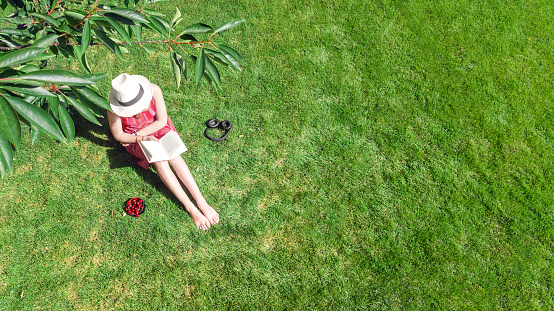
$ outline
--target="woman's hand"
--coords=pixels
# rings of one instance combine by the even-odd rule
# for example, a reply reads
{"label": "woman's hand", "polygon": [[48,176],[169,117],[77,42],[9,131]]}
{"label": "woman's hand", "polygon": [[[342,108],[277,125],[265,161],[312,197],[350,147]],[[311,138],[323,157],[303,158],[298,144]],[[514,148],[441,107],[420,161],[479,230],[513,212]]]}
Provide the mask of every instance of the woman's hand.
{"label": "woman's hand", "polygon": [[[137,136],[136,140],[137,142],[142,141],[154,141],[159,142],[159,139],[153,136],[139,136],[141,135]],[[131,145],[132,144],[126,143],[121,142],[120,144],[124,147]]]}
{"label": "woman's hand", "polygon": [[138,140],[141,141],[154,141],[159,142],[159,139],[153,136],[141,136],[142,138]]}

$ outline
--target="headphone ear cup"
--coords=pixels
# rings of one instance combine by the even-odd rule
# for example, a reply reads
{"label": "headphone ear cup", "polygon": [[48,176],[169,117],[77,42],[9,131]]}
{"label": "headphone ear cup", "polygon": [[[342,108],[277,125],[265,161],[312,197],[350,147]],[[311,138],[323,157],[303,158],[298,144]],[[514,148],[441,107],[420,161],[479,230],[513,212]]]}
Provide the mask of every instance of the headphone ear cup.
{"label": "headphone ear cup", "polygon": [[[231,128],[231,122],[227,120],[220,122],[216,119],[211,119],[206,122],[206,128],[204,133],[205,137],[211,140],[216,142],[220,142],[224,141],[227,137]],[[224,135],[219,138],[215,138],[210,136],[209,134],[209,130],[214,128],[218,128],[225,131]]]}
{"label": "headphone ear cup", "polygon": [[227,120],[223,121],[219,123],[219,128],[222,130],[228,131],[230,130],[232,126],[231,127],[231,122]]}
{"label": "headphone ear cup", "polygon": [[219,120],[218,120],[214,118],[215,119],[211,119],[206,122],[206,126],[209,128],[216,128],[221,125],[220,124]]}

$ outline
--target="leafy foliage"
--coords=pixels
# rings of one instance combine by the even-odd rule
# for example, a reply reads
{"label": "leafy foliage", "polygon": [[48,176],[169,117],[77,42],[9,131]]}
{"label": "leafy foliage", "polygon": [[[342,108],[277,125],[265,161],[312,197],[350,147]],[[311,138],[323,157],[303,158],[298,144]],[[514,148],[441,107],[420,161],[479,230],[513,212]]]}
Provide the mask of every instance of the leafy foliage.
{"label": "leafy foliage", "polygon": [[[108,101],[95,90],[94,84],[104,78],[105,74],[93,74],[85,56],[89,46],[102,44],[123,60],[121,44],[138,44],[149,52],[146,43],[166,43],[169,48],[169,59],[172,65],[177,89],[182,79],[188,77],[186,59],[193,61],[195,82],[199,84],[204,80],[209,81],[217,90],[221,89],[220,73],[215,63],[240,71],[241,54],[224,44],[212,40],[214,35],[242,24],[245,20],[239,19],[231,20],[216,28],[202,23],[196,23],[185,27],[183,31],[172,38],[172,34],[183,19],[179,8],[170,22],[159,12],[144,7],[158,0],[146,0],[142,7],[137,0],[132,3],[126,0],[125,7],[112,6],[86,2],[78,3],[60,1],[0,0],[0,8],[5,9],[10,5],[15,11],[0,20],[3,25],[0,29],[0,176],[13,171],[13,150],[19,147],[21,136],[21,122],[28,124],[33,132],[33,142],[44,134],[62,142],[71,141],[75,135],[75,127],[69,111],[75,110],[90,122],[100,125],[97,118],[101,116],[102,109],[110,109]],[[54,69],[52,58],[59,55],[77,60],[88,74],[80,74]],[[142,41],[143,28],[151,29],[168,39],[155,41]],[[196,39],[198,35],[207,36],[202,40]]]}

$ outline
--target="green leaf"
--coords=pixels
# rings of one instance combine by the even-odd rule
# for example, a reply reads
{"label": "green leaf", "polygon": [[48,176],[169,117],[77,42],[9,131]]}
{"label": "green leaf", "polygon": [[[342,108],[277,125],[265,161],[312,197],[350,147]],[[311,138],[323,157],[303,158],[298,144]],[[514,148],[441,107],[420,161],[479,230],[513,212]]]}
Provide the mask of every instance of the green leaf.
{"label": "green leaf", "polygon": [[59,35],[54,34],[50,34],[37,40],[30,46],[33,47],[40,47],[45,48],[49,46],[56,41],[59,37]]}
{"label": "green leaf", "polygon": [[210,73],[205,72],[204,75],[204,79],[206,79],[207,83],[211,85],[213,83],[210,75],[208,74]]}
{"label": "green leaf", "polygon": [[112,9],[107,12],[107,13],[111,13],[131,20],[140,22],[144,23],[148,23],[148,22],[141,14],[134,10],[123,8],[112,8]]}
{"label": "green leaf", "polygon": [[48,15],[45,15],[37,13],[30,13],[29,15],[40,19],[46,22],[51,25],[58,27],[59,25],[58,21],[57,21],[52,17]]}
{"label": "green leaf", "polygon": [[0,58],[0,67],[9,67],[13,66],[33,60],[39,55],[43,53],[46,50],[42,47],[28,47],[30,48],[25,48],[13,51],[6,54]]}
{"label": "green leaf", "polygon": [[0,88],[8,90],[17,93],[31,95],[39,97],[51,97],[55,96],[55,95],[48,91],[48,90],[41,86],[30,86],[15,84],[11,85],[1,85]]}
{"label": "green leaf", "polygon": [[0,133],[6,136],[9,141],[18,148],[20,143],[21,137],[21,129],[20,125],[19,120],[15,112],[4,97],[5,96],[0,96]]}
{"label": "green leaf", "polygon": [[9,36],[5,35],[1,34],[3,35],[0,35],[0,41],[4,43],[6,46],[11,47],[18,48],[16,47],[23,45],[11,39]]}
{"label": "green leaf", "polygon": [[[14,23],[19,25],[23,24],[27,24],[31,22],[32,22],[30,18],[25,11],[18,10],[18,11],[8,15],[8,19],[13,20]],[[14,1],[10,0],[10,4],[14,7],[14,2],[17,2],[22,3],[23,1],[16,0]],[[17,6],[21,8],[23,7],[21,6]]]}
{"label": "green leaf", "polygon": [[[86,20],[83,27],[81,38],[81,54],[84,55],[90,44],[91,35],[90,26],[90,21]],[[90,70],[86,70],[89,71],[90,73]]]}
{"label": "green leaf", "polygon": [[163,17],[166,15],[162,13],[157,11],[144,8],[143,7],[142,12],[148,15],[149,17],[150,15],[155,16]]}
{"label": "green leaf", "polygon": [[8,77],[10,78],[6,78],[0,79],[0,85],[4,84],[12,85],[19,84],[31,86],[42,86],[44,83],[31,80],[20,79],[15,77]]}
{"label": "green leaf", "polygon": [[21,99],[13,97],[8,97],[7,99],[10,104],[15,111],[31,124],[44,131],[48,135],[60,141],[65,142],[66,140],[58,126],[53,118],[40,108],[25,101]]}
{"label": "green leaf", "polygon": [[145,3],[147,4],[151,4],[161,2],[165,2],[169,0],[146,0]]}
{"label": "green leaf", "polygon": [[206,53],[209,55],[210,55],[217,61],[222,64],[227,66],[232,67],[232,65],[231,63],[221,52],[209,49],[206,49]]}
{"label": "green leaf", "polygon": [[86,74],[82,75],[82,77],[95,83],[99,82],[105,78],[106,76],[106,74],[96,74],[88,73],[90,74]]}
{"label": "green leaf", "polygon": [[141,25],[132,25],[130,26],[135,35],[136,38],[138,42],[142,41],[142,29]]}
{"label": "green leaf", "polygon": [[211,31],[213,28],[210,26],[202,23],[199,23],[191,25],[187,27],[186,27],[183,33],[193,34],[196,33],[205,33]]}
{"label": "green leaf", "polygon": [[180,21],[182,21],[181,13],[179,9],[177,8],[176,7],[176,12],[171,22],[171,28],[172,28],[177,25]]}
{"label": "green leaf", "polygon": [[216,88],[217,89],[221,89],[220,79],[220,75],[217,69],[209,57],[205,57],[206,59],[206,68],[207,72],[209,75]]}
{"label": "green leaf", "polygon": [[93,84],[93,82],[89,80],[82,78],[75,74],[71,72],[62,70],[41,70],[33,72],[24,74],[18,77],[19,79],[47,83],[51,83],[63,85],[82,86]]}
{"label": "green leaf", "polygon": [[[131,28],[133,31],[135,35],[135,36],[139,42],[142,41],[142,29],[140,25],[132,25]],[[140,46],[144,48],[146,52],[151,53],[153,53],[153,50],[147,46],[140,43],[139,44]]]}
{"label": "green leaf", "polygon": [[94,113],[89,107],[75,99],[71,97],[67,96],[65,96],[65,98],[82,116],[88,120],[93,123],[101,126],[100,122],[97,119],[94,114]]}
{"label": "green leaf", "polygon": [[171,52],[171,56],[170,58],[173,71],[174,75],[175,85],[176,83],[176,89],[179,89],[180,84],[181,80],[181,69],[179,63],[175,57],[176,53],[175,52]]}
{"label": "green leaf", "polygon": [[87,58],[86,53],[82,53],[81,55],[76,55],[76,57],[81,65],[87,72],[91,73],[91,70],[88,64],[88,62]]}
{"label": "green leaf", "polygon": [[68,24],[64,24],[61,26],[56,28],[57,31],[65,33],[71,36],[77,36],[81,33],[77,31],[75,27],[67,25]]}
{"label": "green leaf", "polygon": [[31,129],[32,137],[31,141],[33,145],[34,144],[42,137],[43,133],[40,129],[33,125],[31,125]]}
{"label": "green leaf", "polygon": [[21,36],[26,34],[23,30],[10,28],[2,28],[1,30],[0,28],[0,33],[12,36]]}
{"label": "green leaf", "polygon": [[[107,17],[109,17],[124,25],[140,25],[140,23],[124,17],[122,16],[111,13],[106,13],[102,16]],[[102,18],[97,16],[95,17],[90,17],[91,21],[95,21],[97,25],[105,27],[109,26],[109,24],[102,20],[98,20]]]}
{"label": "green leaf", "polygon": [[188,78],[188,75],[187,70],[188,72],[187,64],[184,60],[183,58],[183,65],[181,70],[182,72],[182,77],[183,75],[185,80],[189,79]]}
{"label": "green leaf", "polygon": [[179,89],[183,71],[186,66],[182,57],[182,56],[172,51],[171,55],[171,59],[172,67],[176,84],[176,88]]}
{"label": "green leaf", "polygon": [[79,12],[66,10],[65,9],[64,14],[65,16],[72,18],[76,20],[81,20],[85,19],[86,16],[83,14]]}
{"label": "green leaf", "polygon": [[215,30],[214,29],[214,34],[228,29],[233,28],[241,24],[246,20],[242,19],[235,19],[227,22]]}
{"label": "green leaf", "polygon": [[183,34],[179,36],[183,41],[196,42],[198,41],[195,37],[190,34]]}
{"label": "green leaf", "polygon": [[236,51],[231,48],[221,44],[216,46],[217,47],[225,57],[232,65],[235,68],[240,71],[241,70],[239,62],[239,60],[242,61],[242,57]]}
{"label": "green leaf", "polygon": [[57,96],[53,97],[50,97],[46,99],[46,100],[48,104],[48,112],[52,114],[56,120],[59,120],[59,110],[58,112],[59,101]]}
{"label": "green leaf", "polygon": [[121,35],[124,40],[128,43],[132,41],[129,35],[125,29],[119,24],[114,20],[108,17],[104,17],[105,20]]}
{"label": "green leaf", "polygon": [[42,38],[46,35],[47,35],[51,32],[47,32],[46,29],[47,28],[42,28],[42,29],[37,31],[37,32],[33,34],[35,34],[33,42]]}
{"label": "green leaf", "polygon": [[204,49],[201,49],[196,60],[195,70],[196,82],[198,84],[200,84],[200,82],[204,73],[206,65],[205,58],[205,53]]}
{"label": "green leaf", "polygon": [[103,31],[99,29],[95,29],[94,32],[97,37],[113,52],[121,59],[124,60],[123,56],[119,47],[113,40],[109,38],[107,34]]}
{"label": "green leaf", "polygon": [[163,26],[164,24],[165,29],[169,29],[170,28],[170,24],[169,21],[168,21],[163,17],[158,16],[154,16],[152,17],[159,21]]}
{"label": "green leaf", "polygon": [[156,16],[149,16],[148,19],[150,22],[149,26],[154,30],[163,36],[167,36],[169,32],[169,31],[163,24]]}
{"label": "green leaf", "polygon": [[35,65],[31,64],[28,64],[18,69],[21,71],[25,73],[36,71],[41,69]]}
{"label": "green leaf", "polygon": [[3,166],[2,177],[5,169],[10,175],[13,171],[13,154],[10,143],[6,137],[0,133],[0,164],[1,162]]}
{"label": "green leaf", "polygon": [[[86,97],[79,93],[75,92],[73,92],[71,97],[68,93],[64,93],[73,99],[77,101],[85,107],[92,112],[92,114],[96,117],[102,118],[104,113],[105,109],[100,107],[93,103]],[[63,99],[60,99],[65,102],[67,102]]]}
{"label": "green leaf", "polygon": [[108,100],[98,94],[97,92],[90,88],[86,87],[70,87],[73,92],[78,94],[85,98],[89,101],[98,106],[104,109],[111,110],[110,104],[109,104]]}
{"label": "green leaf", "polygon": [[[103,16],[93,16],[88,19],[90,21],[91,25],[91,29],[94,29],[94,26],[97,26],[98,28],[103,27],[101,28],[107,27],[111,27],[111,25],[105,20]],[[112,17],[112,19],[115,19],[122,18],[116,15],[112,14],[108,16]],[[127,20],[130,21],[132,24],[132,21],[131,20]]]}
{"label": "green leaf", "polygon": [[5,166],[1,160],[0,163],[0,177],[4,178],[2,177],[4,176],[6,172],[5,170]]}
{"label": "green leaf", "polygon": [[[105,114],[106,110],[98,106],[87,100],[81,100],[81,102],[87,106],[94,114],[97,118],[103,118]],[[78,96],[77,99],[79,99],[79,100],[83,98],[82,96]]]}
{"label": "green leaf", "polygon": [[145,45],[141,44],[141,47],[148,53],[154,53],[154,50],[150,47],[144,44]]}
{"label": "green leaf", "polygon": [[33,59],[33,61],[38,62],[43,60],[47,60],[55,57],[57,56],[53,54],[44,54],[40,55]]}
{"label": "green leaf", "polygon": [[230,47],[223,44],[217,44],[217,48],[223,53],[226,54],[226,58],[227,56],[227,54],[232,56],[235,59],[240,62],[244,61],[243,60],[242,56],[235,50]]}
{"label": "green leaf", "polygon": [[65,135],[69,141],[70,142],[74,139],[75,135],[75,130],[74,123],[66,108],[61,104],[58,107],[59,118],[61,127]]}

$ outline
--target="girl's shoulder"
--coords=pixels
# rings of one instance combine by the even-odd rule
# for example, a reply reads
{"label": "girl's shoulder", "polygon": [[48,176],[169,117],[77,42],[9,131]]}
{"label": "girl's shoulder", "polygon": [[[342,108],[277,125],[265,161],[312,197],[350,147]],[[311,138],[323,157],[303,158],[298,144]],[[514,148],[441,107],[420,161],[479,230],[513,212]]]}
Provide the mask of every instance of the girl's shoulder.
{"label": "girl's shoulder", "polygon": [[113,112],[109,110],[106,110],[108,119],[111,120],[115,120],[120,119],[120,116],[119,116]]}
{"label": "girl's shoulder", "polygon": [[161,92],[162,92],[160,87],[157,85],[153,83],[151,83],[152,88],[154,96],[156,93],[161,94]]}

